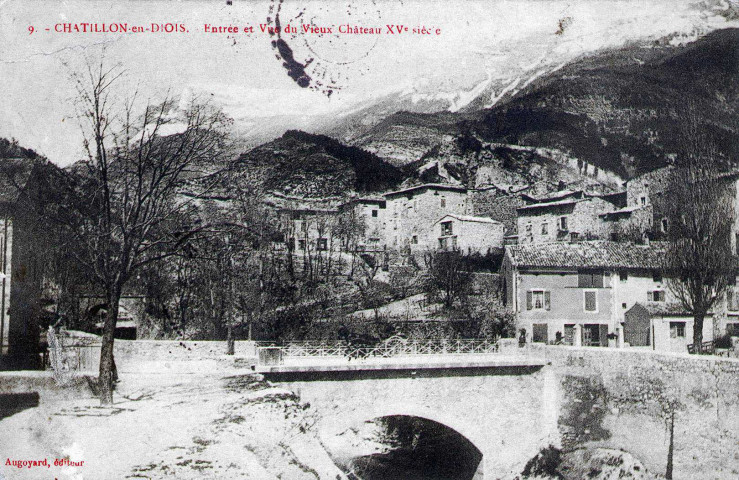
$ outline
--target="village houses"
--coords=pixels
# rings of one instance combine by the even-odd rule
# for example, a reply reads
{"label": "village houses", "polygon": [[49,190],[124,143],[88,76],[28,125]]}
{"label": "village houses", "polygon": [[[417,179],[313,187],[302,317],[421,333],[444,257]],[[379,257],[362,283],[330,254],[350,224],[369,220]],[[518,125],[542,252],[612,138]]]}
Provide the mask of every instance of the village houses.
{"label": "village houses", "polygon": [[582,191],[570,191],[566,190],[554,193],[533,203],[518,208],[518,243],[522,244],[537,243],[544,243],[558,241],[572,241],[580,239],[603,239],[608,238],[610,232],[607,224],[601,219],[600,215],[605,212],[611,212],[618,209],[621,197],[617,195],[597,196],[587,194]]}
{"label": "village houses", "polygon": [[503,245],[504,231],[504,225],[500,222],[489,218],[451,214],[447,214],[436,222],[432,229],[438,234],[436,247],[441,251],[458,250],[465,254],[472,254],[476,253],[483,254],[491,253],[494,249],[499,248]]}
{"label": "village houses", "polygon": [[[627,345],[681,352],[692,342],[693,316],[684,310],[670,290],[667,279],[662,277],[662,263],[667,247],[666,242],[654,242],[642,244],[598,240],[507,246],[502,269],[505,304],[516,314],[518,327],[526,330],[527,341],[588,346],[608,346]],[[712,313],[704,319],[703,339],[709,341],[720,335],[736,332],[739,327],[739,305],[736,287],[731,287],[725,299],[721,299]]]}
{"label": "village houses", "polygon": [[436,248],[437,243],[432,234],[432,227],[440,218],[447,214],[467,215],[468,211],[467,190],[463,187],[440,184],[424,184],[386,193],[384,197],[388,200],[389,219],[386,237],[389,248],[397,249],[408,246],[413,252]]}
{"label": "village houses", "polygon": [[[469,199],[467,189],[461,186],[438,184],[422,184],[386,193],[381,196],[352,198],[333,208],[328,200],[323,206],[315,202],[311,205],[302,204],[281,208],[282,212],[289,218],[285,239],[297,254],[309,249],[337,251],[349,248],[364,251],[376,251],[409,249],[415,253],[431,250],[447,250],[458,248],[467,253],[477,252],[486,253],[493,249],[502,247],[505,234],[505,224],[487,217],[469,215]],[[340,221],[355,227],[356,242],[350,247],[346,245],[334,245],[336,226]]]}

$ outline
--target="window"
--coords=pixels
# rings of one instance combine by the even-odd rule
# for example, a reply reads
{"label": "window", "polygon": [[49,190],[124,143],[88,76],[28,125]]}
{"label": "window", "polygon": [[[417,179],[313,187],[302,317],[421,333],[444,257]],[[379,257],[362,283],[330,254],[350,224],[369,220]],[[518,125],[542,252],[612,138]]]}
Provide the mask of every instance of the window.
{"label": "window", "polygon": [[603,271],[579,271],[578,274],[578,288],[603,288],[604,285],[603,280]]}
{"label": "window", "polygon": [[305,240],[298,240],[298,249],[301,250],[305,250],[306,244]]}
{"label": "window", "polygon": [[417,235],[413,235],[411,241],[412,244],[418,244],[418,237]]}
{"label": "window", "polygon": [[653,302],[664,302],[665,300],[665,292],[662,290],[654,290],[656,291],[652,291],[648,292],[648,301]]}
{"label": "window", "polygon": [[640,200],[640,202],[642,206],[646,205],[646,197],[641,197]]}
{"label": "window", "polygon": [[733,289],[729,289],[726,293],[727,305],[727,309],[730,311],[739,311],[739,295]]}
{"label": "window", "polygon": [[667,218],[663,218],[661,221],[661,229],[662,233],[667,233],[669,226],[669,221]]}
{"label": "window", "polygon": [[548,235],[548,224],[549,223],[545,222],[541,225],[541,234],[544,235]]}
{"label": "window", "polygon": [[628,272],[626,271],[620,271],[619,274],[619,278],[621,282],[624,282],[628,280]]}
{"label": "window", "polygon": [[626,303],[622,303],[622,309],[626,309],[627,308],[627,304]]}
{"label": "window", "polygon": [[453,222],[450,221],[446,222],[442,222],[441,225],[441,236],[449,236],[453,235],[452,230],[452,223]]}
{"label": "window", "polygon": [[653,281],[657,283],[662,283],[663,280],[662,275],[660,272],[653,272]]}
{"label": "window", "polygon": [[287,242],[288,246],[288,248],[293,248],[295,245],[295,239],[294,237],[290,237]]}
{"label": "window", "polygon": [[533,323],[533,329],[532,342],[537,343],[547,343],[548,339],[548,328],[547,324],[543,323]]}
{"label": "window", "polygon": [[532,225],[531,223],[527,223],[525,227],[526,233],[529,234],[532,232]]}
{"label": "window", "polygon": [[445,208],[446,206],[446,200],[443,196],[440,200],[440,206],[441,208]]}
{"label": "window", "polygon": [[371,215],[373,217],[377,217],[378,215],[378,210],[374,209],[373,208]]}
{"label": "window", "polygon": [[550,292],[545,290],[528,290],[527,293],[527,310],[550,310]]}
{"label": "window", "polygon": [[685,338],[685,322],[670,322],[670,338],[674,339],[677,338]]}
{"label": "window", "polygon": [[732,336],[739,336],[739,323],[727,323],[726,326],[726,331],[727,335]]}
{"label": "window", "polygon": [[319,238],[317,241],[317,250],[320,251],[326,251],[327,249],[327,239],[323,238]]}
{"label": "window", "polygon": [[566,231],[568,230],[568,218],[565,216],[559,218],[558,222],[558,226],[559,230]]}
{"label": "window", "polygon": [[597,299],[597,290],[589,290],[584,292],[584,312],[598,312]]}

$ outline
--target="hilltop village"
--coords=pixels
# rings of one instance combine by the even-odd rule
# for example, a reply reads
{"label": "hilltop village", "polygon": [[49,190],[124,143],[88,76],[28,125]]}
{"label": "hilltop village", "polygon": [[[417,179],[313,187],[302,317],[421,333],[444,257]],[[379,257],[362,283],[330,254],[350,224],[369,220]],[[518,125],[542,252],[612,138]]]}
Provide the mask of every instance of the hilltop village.
{"label": "hilltop village", "polygon": [[[44,333],[50,327],[82,332],[124,339],[298,341],[342,341],[359,338],[376,343],[392,338],[514,338],[524,344],[625,347],[678,352],[730,350],[739,327],[735,269],[739,228],[733,97],[734,67],[711,59],[735,57],[737,30],[725,28],[683,45],[657,43],[642,51],[638,62],[630,49],[604,51],[570,63],[500,97],[493,108],[472,101],[464,111],[438,110],[422,114],[374,104],[315,128],[323,134],[287,129],[258,145],[239,143],[231,121],[218,108],[167,99],[160,105],[159,131],[147,125],[129,125],[146,141],[126,155],[105,144],[115,158],[113,176],[100,169],[100,159],[47,159],[9,140],[3,140],[2,308],[0,312],[0,350],[10,365],[43,365]],[[146,185],[154,190],[135,198],[127,193],[131,185]],[[115,217],[118,225],[99,231]],[[160,174],[170,182],[150,182]]]}
{"label": "hilltop village", "polygon": [[[219,252],[212,274],[191,258],[181,260],[196,276],[215,275],[205,292],[188,290],[180,269],[153,278],[164,283],[167,276],[176,280],[171,288],[191,296],[190,304],[176,303],[143,280],[135,283],[121,298],[116,334],[117,338],[221,338],[233,326],[240,339],[335,339],[341,330],[382,339],[394,334],[450,337],[514,336],[522,342],[603,347],[636,347],[684,353],[693,342],[694,315],[677,296],[665,271],[669,227],[669,180],[676,167],[663,167],[615,185],[594,180],[599,173],[582,164],[577,171],[579,189],[546,180],[525,184],[494,184],[495,172],[476,172],[485,184],[468,187],[450,175],[436,176],[433,184],[411,179],[384,191],[348,196],[293,195],[265,189],[246,206],[238,195],[214,194],[202,205],[201,214],[234,220],[240,207],[250,209],[240,221],[254,221],[264,233],[248,242],[263,242],[259,247],[233,239],[209,244]],[[99,333],[106,308],[104,297],[91,286],[79,285],[67,291],[54,272],[40,268],[18,274],[17,270],[38,261],[31,246],[38,235],[38,202],[58,197],[57,189],[67,174],[41,159],[16,157],[15,181],[7,184],[19,190],[7,198],[3,240],[3,318],[5,353],[34,351],[41,331],[63,318],[73,328]],[[728,286],[702,323],[705,343],[739,334],[739,298],[733,285]],[[725,173],[716,178],[736,212],[739,174]],[[193,307],[197,295],[222,295],[217,311]],[[730,243],[735,253],[739,224],[734,219]],[[216,315],[221,324],[210,324],[194,317]],[[289,284],[305,293],[279,293]],[[458,266],[449,266],[446,258],[458,258]],[[262,284],[254,286],[255,271]]]}
{"label": "hilltop village", "polygon": [[[284,210],[292,218],[287,248],[299,255],[328,251],[339,252],[342,248],[326,227],[332,220],[348,213],[362,224],[354,248],[374,257],[390,272],[405,262],[433,252],[458,252],[468,256],[500,257],[499,294],[505,307],[515,314],[517,331],[525,330],[526,341],[591,346],[640,346],[683,353],[693,337],[693,318],[671,291],[663,274],[669,222],[664,203],[666,182],[672,167],[664,167],[626,181],[623,191],[600,193],[566,189],[544,192],[541,185],[506,190],[494,187],[475,189],[440,183],[419,184],[369,197],[358,197],[333,204],[321,200]],[[732,287],[705,323],[703,337],[708,341],[725,334],[736,335],[739,327],[739,305]],[[730,192],[736,192],[739,174],[724,175],[720,181],[730,185]],[[739,235],[739,225],[734,221],[734,230]],[[735,250],[737,235],[731,238]]]}

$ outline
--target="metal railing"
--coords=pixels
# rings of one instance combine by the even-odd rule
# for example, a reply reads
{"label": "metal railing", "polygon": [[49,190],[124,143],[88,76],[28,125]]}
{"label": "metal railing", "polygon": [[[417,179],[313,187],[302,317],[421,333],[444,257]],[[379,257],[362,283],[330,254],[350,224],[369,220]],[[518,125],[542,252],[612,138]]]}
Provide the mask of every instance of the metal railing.
{"label": "metal railing", "polygon": [[285,358],[340,358],[397,357],[427,355],[478,355],[498,353],[498,342],[484,339],[463,339],[449,340],[445,339],[429,340],[409,340],[398,337],[391,338],[376,344],[362,344],[355,342],[340,341],[324,342],[305,341],[297,342],[290,342],[283,345],[260,345],[260,350],[266,354],[259,357],[267,361],[267,349],[274,360],[278,362]]}

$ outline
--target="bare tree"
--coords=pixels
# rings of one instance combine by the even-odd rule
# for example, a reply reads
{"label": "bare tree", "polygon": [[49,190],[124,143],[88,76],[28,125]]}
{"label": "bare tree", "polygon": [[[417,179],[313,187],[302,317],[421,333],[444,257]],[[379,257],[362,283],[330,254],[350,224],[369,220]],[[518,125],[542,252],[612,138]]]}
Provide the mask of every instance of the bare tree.
{"label": "bare tree", "polygon": [[696,116],[688,108],[682,134],[684,145],[682,159],[670,170],[664,204],[669,227],[666,236],[670,245],[664,259],[665,274],[670,289],[685,310],[693,315],[693,343],[696,353],[701,351],[704,318],[722,295],[735,273],[731,242],[733,233],[735,190],[735,177],[721,172],[719,156],[714,144],[702,133]]}
{"label": "bare tree", "polygon": [[168,95],[161,102],[139,101],[135,92],[128,101],[116,102],[115,90],[124,72],[120,65],[109,67],[104,60],[93,63],[88,61],[85,71],[72,75],[77,85],[79,116],[88,158],[76,165],[78,201],[68,229],[71,242],[77,245],[74,254],[106,296],[107,311],[104,323],[99,374],[101,403],[111,403],[114,369],[113,346],[120,298],[133,276],[142,268],[176,253],[192,236],[204,229],[194,218],[198,201],[208,187],[212,172],[207,168],[224,153],[227,120],[217,108],[193,99],[176,99]]}
{"label": "bare tree", "polygon": [[455,301],[464,301],[469,293],[472,285],[472,273],[467,260],[460,251],[455,249],[450,251],[440,251],[436,252],[430,257],[430,261],[428,286],[430,292],[439,292],[443,303],[446,308],[451,308]]}

